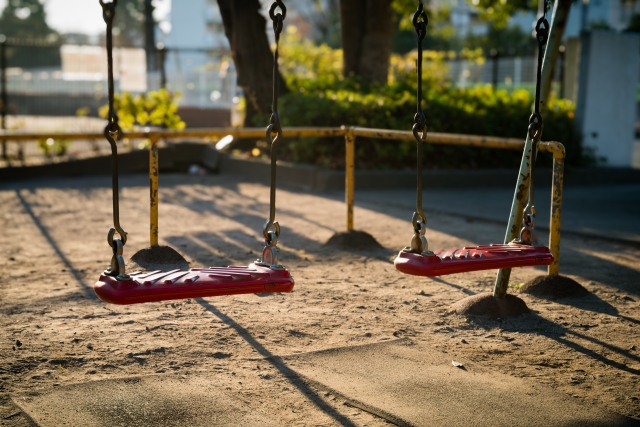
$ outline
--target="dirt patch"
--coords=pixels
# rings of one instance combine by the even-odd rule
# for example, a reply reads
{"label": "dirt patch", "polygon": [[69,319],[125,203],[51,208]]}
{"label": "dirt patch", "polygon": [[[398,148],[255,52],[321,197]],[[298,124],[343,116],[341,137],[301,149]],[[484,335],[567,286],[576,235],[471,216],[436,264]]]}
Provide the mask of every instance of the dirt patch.
{"label": "dirt patch", "polygon": [[327,241],[325,245],[341,249],[350,250],[364,250],[381,249],[383,248],[373,236],[366,232],[362,231],[351,230],[346,232],[337,232]]}
{"label": "dirt patch", "polygon": [[520,293],[530,294],[537,297],[552,299],[580,297],[589,295],[589,291],[573,279],[563,276],[553,276],[543,275],[535,278],[525,283],[519,290]]}
{"label": "dirt patch", "polygon": [[514,317],[531,312],[524,301],[517,297],[512,295],[508,295],[503,299],[495,298],[492,293],[481,293],[463,299],[451,305],[446,314],[455,314],[467,316],[487,316],[491,318],[501,318]]}
{"label": "dirt patch", "polygon": [[[488,270],[430,278],[405,275],[393,268],[393,258],[408,241],[405,205],[395,204],[392,192],[378,194],[386,203],[357,210],[357,223],[388,250],[345,250],[323,246],[336,231],[344,231],[344,203],[340,199],[278,189],[279,221],[284,225],[281,256],[297,283],[291,294],[240,295],[120,306],[101,303],[92,287],[112,256],[103,231],[112,226],[109,177],[86,177],[82,179],[49,179],[0,183],[0,220],[5,225],[0,237],[0,381],[0,418],[8,426],[27,426],[26,415],[8,399],[92,381],[164,375],[186,383],[201,376],[214,377],[215,385],[239,402],[245,402],[279,420],[279,425],[301,425],[389,427],[387,421],[345,404],[343,398],[315,389],[296,377],[296,365],[282,360],[286,356],[406,338],[452,356],[450,360],[462,361],[472,374],[475,366],[524,379],[537,389],[540,385],[628,416],[640,417],[640,292],[637,279],[640,271],[640,249],[602,241],[595,242],[567,234],[563,238],[562,270],[595,293],[578,306],[516,293],[536,314],[498,320],[487,317],[442,316],[449,306],[465,297],[492,291],[496,272]],[[258,256],[262,243],[255,232],[263,223],[261,212],[269,212],[269,191],[267,186],[241,182],[224,174],[199,176],[166,174],[162,178],[161,216],[172,225],[161,229],[160,242],[176,249],[193,265],[244,265]],[[503,224],[467,220],[435,211],[428,217],[437,228],[427,230],[432,248],[462,247],[497,240],[505,233]],[[139,205],[149,197],[148,176],[122,175],[122,222],[131,230],[125,251],[127,261],[135,252],[148,246],[148,209]],[[525,267],[512,270],[511,282],[521,284],[543,273],[537,268]]]}
{"label": "dirt patch", "polygon": [[128,265],[128,270],[131,271],[137,267],[144,270],[159,270],[182,269],[188,269],[189,265],[185,258],[172,248],[168,246],[161,246],[159,245],[146,248],[139,251],[132,256],[130,260],[133,264]]}

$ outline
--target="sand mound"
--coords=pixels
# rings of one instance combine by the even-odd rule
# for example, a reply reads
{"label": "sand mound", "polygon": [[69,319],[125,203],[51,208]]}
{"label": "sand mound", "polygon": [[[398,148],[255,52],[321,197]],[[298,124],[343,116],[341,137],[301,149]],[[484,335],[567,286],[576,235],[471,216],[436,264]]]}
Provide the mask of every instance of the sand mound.
{"label": "sand mound", "polygon": [[525,283],[519,290],[519,292],[529,294],[538,297],[552,299],[578,297],[582,297],[588,295],[589,291],[573,279],[562,276],[551,276],[546,275],[539,276]]}
{"label": "sand mound", "polygon": [[[189,267],[188,262],[179,253],[169,246],[154,246],[140,250],[129,259],[143,270],[160,270],[183,269],[188,269]],[[136,267],[132,265],[128,267],[128,271],[132,271],[132,269]]]}
{"label": "sand mound", "polygon": [[373,236],[365,232],[361,231],[349,230],[351,231],[335,233],[324,245],[347,250],[363,250],[382,249],[382,247]]}
{"label": "sand mound", "polygon": [[503,299],[494,298],[492,293],[482,293],[465,298],[451,305],[446,314],[454,314],[468,316],[487,316],[493,318],[499,318],[514,317],[531,312],[524,301],[517,297],[512,295],[508,295]]}

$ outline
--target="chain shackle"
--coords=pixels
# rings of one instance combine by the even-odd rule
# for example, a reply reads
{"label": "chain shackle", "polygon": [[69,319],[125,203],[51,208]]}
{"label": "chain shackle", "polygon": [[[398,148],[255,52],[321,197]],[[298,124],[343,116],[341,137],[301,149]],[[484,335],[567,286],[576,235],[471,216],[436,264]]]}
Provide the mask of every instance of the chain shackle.
{"label": "chain shackle", "polygon": [[414,124],[412,130],[414,137],[417,142],[426,141],[427,137],[427,132],[426,117],[423,111],[418,111],[414,116]]}
{"label": "chain shackle", "polygon": [[[277,38],[281,32],[283,28],[283,23],[286,16],[287,11],[286,7],[282,1],[283,0],[275,0],[271,6],[269,10],[269,16],[273,23],[273,28],[275,33]],[[275,10],[280,7],[281,13],[276,13]]]}
{"label": "chain shackle", "polygon": [[104,21],[108,24],[112,24],[115,14],[115,9],[117,5],[118,0],[111,0],[113,1],[107,3],[102,0],[98,0],[103,10],[103,17]]}
{"label": "chain shackle", "polygon": [[[424,10],[424,6],[421,0],[419,4],[418,8],[414,14],[412,19],[412,23],[417,34],[419,38],[419,40],[423,40],[426,35],[426,28],[428,25],[428,18],[426,13]],[[422,21],[419,20],[421,17]]]}
{"label": "chain shackle", "polygon": [[539,44],[545,46],[548,40],[549,34],[549,24],[545,16],[542,16],[537,22],[535,28],[536,34],[536,38]]}

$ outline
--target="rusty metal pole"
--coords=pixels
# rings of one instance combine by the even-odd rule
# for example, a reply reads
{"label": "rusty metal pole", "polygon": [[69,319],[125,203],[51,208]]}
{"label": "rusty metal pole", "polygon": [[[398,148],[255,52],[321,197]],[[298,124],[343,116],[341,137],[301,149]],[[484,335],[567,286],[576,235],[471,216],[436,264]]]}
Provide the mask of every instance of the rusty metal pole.
{"label": "rusty metal pole", "polygon": [[150,188],[150,247],[157,246],[159,243],[159,215],[158,211],[159,205],[159,196],[158,192],[159,182],[159,160],[157,143],[159,138],[155,136],[150,137],[151,143],[149,150],[149,166]]}
{"label": "rusty metal pole", "polygon": [[354,203],[355,183],[355,179],[354,175],[355,171],[355,136],[352,129],[350,127],[345,135],[346,153],[345,176],[345,201],[347,208],[347,231],[354,230]]}

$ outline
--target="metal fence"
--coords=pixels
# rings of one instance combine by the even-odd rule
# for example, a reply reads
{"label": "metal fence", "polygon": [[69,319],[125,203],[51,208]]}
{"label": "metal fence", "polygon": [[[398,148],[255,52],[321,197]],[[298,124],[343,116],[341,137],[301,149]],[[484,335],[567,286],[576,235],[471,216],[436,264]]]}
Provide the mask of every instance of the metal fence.
{"label": "metal fence", "polygon": [[[97,117],[99,108],[106,103],[107,86],[106,73],[106,54],[103,46],[66,44],[50,45],[10,40],[0,44],[5,57],[0,66],[5,73],[5,85],[7,114],[18,115],[74,116],[79,112]],[[159,49],[153,53],[156,57],[154,69],[147,68],[148,57],[144,49],[137,47],[118,47],[114,51],[115,92],[143,93],[164,87],[181,95],[178,101],[179,106],[204,108],[231,109],[238,100],[235,69],[229,52],[217,50],[166,48]],[[38,61],[30,61],[29,58],[45,58]]]}
{"label": "metal fence", "polygon": [[[139,132],[129,132],[124,135],[133,140],[144,138],[149,139],[150,215],[150,246],[159,245],[159,187],[158,176],[160,172],[158,142],[186,138],[219,138],[230,135],[235,138],[258,138],[264,136],[264,128],[218,128],[214,129],[186,130],[180,131],[162,130]],[[346,146],[345,159],[345,184],[346,226],[347,230],[354,230],[355,168],[355,150],[356,138],[380,138],[394,140],[415,140],[412,132],[404,131],[343,126],[339,128],[284,128],[283,133],[292,138],[307,137],[344,137]],[[559,275],[559,261],[561,214],[564,173],[565,147],[559,142],[539,142],[539,149],[553,154],[553,175],[552,184],[549,247],[555,262],[547,268],[549,275]],[[460,145],[498,149],[516,150],[527,149],[524,141],[519,139],[471,135],[449,134],[431,132],[428,138],[430,143],[456,146]],[[0,133],[0,142],[13,141],[18,144],[23,144],[28,141],[47,138],[58,140],[105,140],[102,133],[83,133],[73,132],[54,135],[7,133]],[[521,216],[516,219],[524,210],[527,192],[520,189],[529,187],[532,163],[523,161],[518,176],[511,212],[512,224],[520,224],[522,220]],[[518,230],[510,225],[507,229]],[[527,145],[532,141],[527,138]]]}

